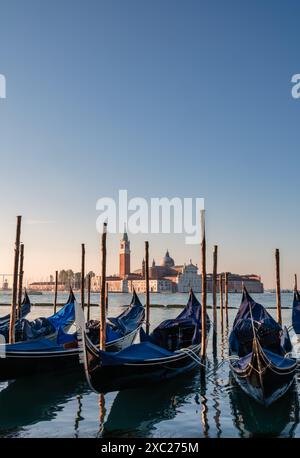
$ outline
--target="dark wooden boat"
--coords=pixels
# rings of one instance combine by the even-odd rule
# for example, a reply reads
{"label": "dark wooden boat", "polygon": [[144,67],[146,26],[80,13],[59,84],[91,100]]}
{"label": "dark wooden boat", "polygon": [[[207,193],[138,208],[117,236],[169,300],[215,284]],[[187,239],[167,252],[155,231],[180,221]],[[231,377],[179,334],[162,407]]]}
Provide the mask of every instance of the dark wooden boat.
{"label": "dark wooden boat", "polygon": [[292,348],[287,328],[282,328],[269,314],[263,306],[255,302],[244,287],[241,305],[237,314],[229,340],[230,366],[233,375],[236,381],[244,392],[261,404],[265,406],[269,406],[286,393],[294,381],[297,365],[296,359],[288,356]]}
{"label": "dark wooden boat", "polygon": [[[84,331],[82,334],[82,350],[87,380],[93,390],[103,393],[148,385],[170,379],[198,367],[201,362],[198,355],[201,349],[201,306],[191,290],[188,303],[184,310],[174,320],[166,320],[157,327],[149,337],[144,331],[140,330],[141,343],[132,345],[124,350],[115,353],[98,350],[92,343]],[[207,335],[210,325],[209,317],[207,315]],[[80,329],[85,330],[81,320],[79,324]]]}
{"label": "dark wooden boat", "polygon": [[[5,357],[0,358],[0,380],[4,380],[15,379],[19,377],[48,372],[66,372],[80,369],[78,342],[76,334],[67,334],[60,328],[56,339],[50,339],[44,338],[31,341],[19,342],[15,344],[5,344]],[[144,319],[144,308],[137,296],[134,292],[131,305],[118,317],[112,319],[111,326],[107,326],[109,340],[107,346],[108,351],[118,351],[132,344],[141,326]],[[96,330],[92,327],[91,334]]]}

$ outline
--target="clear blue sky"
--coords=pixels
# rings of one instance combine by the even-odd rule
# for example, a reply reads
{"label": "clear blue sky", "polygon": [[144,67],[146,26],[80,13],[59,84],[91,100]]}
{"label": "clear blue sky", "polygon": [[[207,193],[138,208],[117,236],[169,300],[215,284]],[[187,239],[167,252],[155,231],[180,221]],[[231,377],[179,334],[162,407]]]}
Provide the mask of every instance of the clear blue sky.
{"label": "clear blue sky", "polygon": [[[26,245],[26,274],[42,278],[56,269],[68,266],[80,270],[80,242],[86,242],[88,267],[99,271],[98,236],[95,229],[97,198],[104,196],[115,196],[119,189],[128,189],[131,196],[205,197],[207,213],[208,259],[216,242],[220,248],[220,269],[239,272],[255,272],[262,275],[266,286],[274,286],[274,248],[281,248],[283,286],[291,286],[293,272],[300,273],[299,262],[299,151],[300,101],[291,98],[291,75],[300,73],[299,30],[300,4],[297,0],[282,1],[124,0],[26,0],[1,0],[0,55],[0,72],[7,78],[7,100],[0,100],[0,189],[1,193],[0,272],[11,271],[16,214],[20,213],[24,216],[23,240]],[[160,258],[168,247],[178,264],[192,259],[199,263],[199,246],[185,247],[183,237],[151,236],[151,257]],[[109,272],[117,271],[118,237],[111,237],[109,243]],[[143,251],[143,236],[131,237],[135,268],[139,266]]]}

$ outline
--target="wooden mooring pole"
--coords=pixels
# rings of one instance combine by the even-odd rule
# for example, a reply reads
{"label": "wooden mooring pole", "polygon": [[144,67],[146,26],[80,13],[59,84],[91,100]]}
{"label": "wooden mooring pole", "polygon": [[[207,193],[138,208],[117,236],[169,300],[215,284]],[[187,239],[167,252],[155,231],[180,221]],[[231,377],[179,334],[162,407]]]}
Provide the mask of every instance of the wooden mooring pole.
{"label": "wooden mooring pole", "polygon": [[17,302],[18,282],[18,278],[19,256],[20,247],[21,225],[21,221],[22,217],[17,215],[17,224],[16,235],[15,246],[14,261],[13,284],[12,297],[10,317],[9,338],[9,344],[15,343],[15,330],[16,308]]}
{"label": "wooden mooring pole", "polygon": [[280,279],[280,256],[279,249],[276,249],[275,252],[276,272],[276,295],[277,315],[277,320],[280,325],[282,325],[281,306],[281,298]]}
{"label": "wooden mooring pole", "polygon": [[206,245],[205,222],[205,210],[201,210],[201,220],[202,238],[201,247],[202,269],[202,315],[201,320],[202,324],[201,341],[201,354],[202,362],[205,363],[206,355],[206,330],[207,326],[206,319],[207,285],[206,272]]}
{"label": "wooden mooring pole", "polygon": [[220,304],[220,315],[221,331],[223,332],[224,325],[223,308],[223,275],[221,272],[219,275],[219,286]]}
{"label": "wooden mooring pole", "polygon": [[294,274],[294,289],[297,293],[298,290],[297,283],[297,274]]}
{"label": "wooden mooring pole", "polygon": [[24,266],[24,246],[23,242],[20,246],[20,258],[19,277],[18,296],[18,309],[17,314],[18,320],[21,316],[21,312],[22,296],[23,288]]}
{"label": "wooden mooring pole", "polygon": [[213,283],[212,287],[213,291],[213,348],[214,352],[216,351],[217,339],[217,264],[218,250],[218,246],[216,245],[214,246],[213,259]]}
{"label": "wooden mooring pole", "polygon": [[88,281],[87,288],[87,321],[90,321],[90,308],[91,304],[90,300],[91,292],[91,276],[92,275],[88,274],[87,281]]}
{"label": "wooden mooring pole", "polygon": [[146,304],[146,334],[149,334],[150,328],[150,302],[149,281],[149,242],[145,240],[145,274]]}
{"label": "wooden mooring pole", "polygon": [[107,223],[104,223],[103,227],[102,240],[102,263],[101,282],[100,305],[100,349],[105,351],[106,337],[106,302],[105,298],[106,292],[105,293],[106,287],[106,249],[107,227]]}
{"label": "wooden mooring pole", "polygon": [[106,310],[108,310],[108,282],[106,282],[106,296],[105,298]]}
{"label": "wooden mooring pole", "polygon": [[82,248],[81,253],[81,305],[83,310],[84,310],[85,302],[85,244],[82,244],[81,247]]}
{"label": "wooden mooring pole", "polygon": [[57,302],[58,286],[58,272],[56,269],[55,274],[55,281],[54,298],[54,314],[56,313],[57,309]]}
{"label": "wooden mooring pole", "polygon": [[226,327],[228,327],[228,293],[228,272],[225,272],[224,276],[225,288],[225,317]]}

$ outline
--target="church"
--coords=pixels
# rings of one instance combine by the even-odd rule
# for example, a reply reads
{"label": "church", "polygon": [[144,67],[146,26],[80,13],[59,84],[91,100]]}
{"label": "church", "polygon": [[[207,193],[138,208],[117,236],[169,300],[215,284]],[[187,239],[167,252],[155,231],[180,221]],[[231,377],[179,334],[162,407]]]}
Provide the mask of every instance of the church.
{"label": "church", "polygon": [[[149,282],[150,292],[157,293],[187,293],[192,288],[195,293],[201,292],[201,287],[202,283],[197,264],[193,264],[191,259],[188,264],[176,265],[174,260],[167,249],[165,256],[157,264],[153,258],[152,264],[149,268]],[[145,272],[145,260],[143,260],[141,268],[131,272],[131,256],[130,243],[127,232],[125,230],[123,236],[120,242],[119,259],[119,275],[107,276],[106,280],[109,292],[118,292],[123,293],[132,292],[134,288],[138,294],[146,291]],[[264,288],[259,276],[254,274],[246,275],[233,274],[228,271],[228,291],[238,293],[242,292],[242,285],[244,284],[250,293],[264,293]],[[101,280],[100,276],[95,276],[92,280],[92,292],[100,291]],[[207,292],[212,293],[212,274],[207,274]]]}
{"label": "church", "polygon": [[[195,292],[201,292],[201,277],[198,273],[198,267],[191,262],[187,265],[175,265],[174,259],[170,255],[168,249],[165,255],[157,265],[153,258],[152,264],[149,268],[149,284],[151,292],[164,292],[168,293],[177,292],[188,292],[192,287]],[[138,292],[145,292],[146,287],[145,280],[145,260],[143,259],[141,268],[131,273],[131,256],[130,243],[126,230],[120,242],[119,261],[119,274],[106,277],[109,292],[132,292],[134,288]],[[101,280],[98,275],[92,279],[92,291],[99,291]]]}

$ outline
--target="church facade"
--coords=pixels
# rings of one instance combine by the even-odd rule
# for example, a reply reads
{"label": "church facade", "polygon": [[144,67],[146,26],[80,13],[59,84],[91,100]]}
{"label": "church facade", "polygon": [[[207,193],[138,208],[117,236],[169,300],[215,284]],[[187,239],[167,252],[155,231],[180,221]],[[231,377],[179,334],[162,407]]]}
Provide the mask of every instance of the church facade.
{"label": "church facade", "polygon": [[[192,288],[195,293],[202,291],[202,283],[197,264],[193,264],[191,259],[188,264],[180,265],[175,265],[174,259],[170,255],[168,249],[165,255],[158,264],[153,260],[149,270],[149,282],[150,292],[161,293],[174,293],[172,292],[187,293]],[[125,293],[132,292],[134,288],[138,294],[146,291],[145,272],[145,260],[143,260],[141,268],[131,272],[131,257],[130,242],[125,230],[123,236],[120,242],[119,261],[119,275],[107,276],[106,281],[109,292],[116,292]],[[240,275],[228,273],[228,288],[229,292],[240,292],[242,289],[242,284],[245,284],[249,292],[255,292],[259,293],[264,291],[263,285],[259,276],[255,275]],[[91,291],[100,291],[101,277],[95,276],[92,280]],[[207,291],[212,293],[212,274],[207,274]]]}

